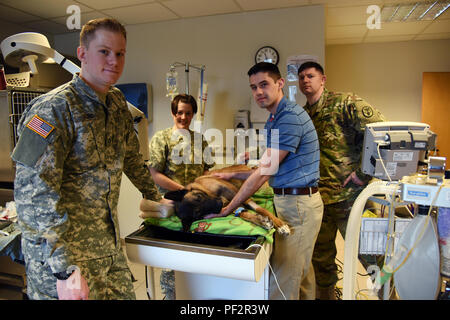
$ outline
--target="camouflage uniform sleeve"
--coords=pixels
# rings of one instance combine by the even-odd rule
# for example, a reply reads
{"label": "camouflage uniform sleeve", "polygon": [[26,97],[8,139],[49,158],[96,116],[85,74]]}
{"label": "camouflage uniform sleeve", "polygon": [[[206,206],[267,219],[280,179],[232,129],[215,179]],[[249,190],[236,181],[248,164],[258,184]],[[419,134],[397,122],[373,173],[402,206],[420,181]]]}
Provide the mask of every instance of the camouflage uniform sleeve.
{"label": "camouflage uniform sleeve", "polygon": [[209,170],[215,166],[214,157],[213,159],[212,153],[212,149],[209,145],[204,136],[202,137],[203,141],[202,140],[203,159],[204,167],[205,171]]}
{"label": "camouflage uniform sleeve", "polygon": [[[345,111],[349,114],[347,115],[353,128],[356,132],[356,136],[355,145],[361,146],[360,155],[360,159],[359,163],[361,162],[362,154],[362,146],[364,138],[364,133],[366,124],[370,123],[386,121],[386,119],[381,112],[364,100],[356,95],[349,95],[347,98]],[[371,177],[363,173],[359,165],[355,172],[359,179],[367,183],[371,178]]]}
{"label": "camouflage uniform sleeve", "polygon": [[162,173],[163,173],[166,167],[166,162],[168,158],[168,147],[165,141],[164,136],[164,130],[155,133],[151,140],[150,145],[150,152],[149,150],[150,155],[148,163],[150,167],[151,167]]}
{"label": "camouflage uniform sleeve", "polygon": [[[161,200],[162,196],[158,191],[149,170],[145,164],[142,156],[139,152],[139,142],[137,136],[134,131],[133,122],[131,114],[127,109],[124,121],[126,121],[128,130],[126,142],[126,150],[124,162],[124,172],[136,188],[143,194],[146,199],[157,201]],[[123,97],[125,107],[127,103]]]}
{"label": "camouflage uniform sleeve", "polygon": [[[68,215],[65,209],[61,204],[60,189],[62,181],[64,160],[67,155],[69,141],[67,131],[64,127],[60,112],[56,113],[54,110],[63,109],[64,105],[52,105],[48,102],[33,108],[33,112],[23,116],[19,127],[20,137],[11,157],[16,163],[16,174],[14,195],[16,204],[19,222],[24,240],[25,246],[22,250],[31,258],[48,263],[53,273],[65,271],[73,263],[70,259],[70,248],[62,236],[68,228]],[[48,125],[47,130],[52,129],[49,134],[35,129],[31,124],[37,116]]]}

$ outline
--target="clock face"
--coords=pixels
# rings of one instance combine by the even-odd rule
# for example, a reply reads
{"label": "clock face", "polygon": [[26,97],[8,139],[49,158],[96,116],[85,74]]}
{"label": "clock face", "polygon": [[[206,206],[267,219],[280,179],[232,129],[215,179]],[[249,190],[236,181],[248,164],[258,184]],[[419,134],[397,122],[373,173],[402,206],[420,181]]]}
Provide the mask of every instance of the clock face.
{"label": "clock face", "polygon": [[277,50],[272,47],[268,46],[265,46],[257,50],[255,57],[255,61],[256,63],[263,62],[268,62],[277,65],[279,61],[279,55],[277,51]]}

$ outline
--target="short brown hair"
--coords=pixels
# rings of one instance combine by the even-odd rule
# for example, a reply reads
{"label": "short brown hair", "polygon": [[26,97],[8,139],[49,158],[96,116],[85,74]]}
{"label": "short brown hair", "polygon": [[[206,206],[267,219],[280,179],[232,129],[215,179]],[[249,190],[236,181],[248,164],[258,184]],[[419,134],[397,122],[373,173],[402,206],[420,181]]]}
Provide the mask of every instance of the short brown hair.
{"label": "short brown hair", "polygon": [[97,18],[99,19],[94,19],[87,22],[82,28],[80,35],[80,46],[84,46],[88,48],[90,41],[94,39],[96,30],[103,29],[113,32],[121,33],[126,41],[126,31],[123,25],[118,21],[114,19],[110,18]]}
{"label": "short brown hair", "polygon": [[322,66],[318,63],[313,61],[309,61],[304,63],[299,67],[298,71],[298,75],[299,74],[306,69],[313,68],[315,68],[317,71],[323,75],[324,75],[324,70]]}
{"label": "short brown hair", "polygon": [[192,105],[191,106],[195,115],[197,112],[197,103],[194,97],[190,95],[186,94],[180,94],[176,96],[175,96],[171,103],[171,111],[173,115],[176,115],[178,111],[178,105],[180,101],[186,104]]}
{"label": "short brown hair", "polygon": [[247,73],[249,77],[256,74],[260,72],[264,72],[268,74],[275,82],[279,80],[281,78],[281,74],[278,68],[275,64],[266,62],[260,62],[251,67]]}

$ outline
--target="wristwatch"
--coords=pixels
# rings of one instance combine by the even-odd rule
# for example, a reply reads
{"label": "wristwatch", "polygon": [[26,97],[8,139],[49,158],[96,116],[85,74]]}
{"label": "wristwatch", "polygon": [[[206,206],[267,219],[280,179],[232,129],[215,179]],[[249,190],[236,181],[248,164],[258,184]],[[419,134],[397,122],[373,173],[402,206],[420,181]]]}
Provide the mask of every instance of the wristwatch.
{"label": "wristwatch", "polygon": [[74,271],[73,269],[70,273],[66,271],[55,273],[52,274],[59,280],[66,280],[71,276]]}

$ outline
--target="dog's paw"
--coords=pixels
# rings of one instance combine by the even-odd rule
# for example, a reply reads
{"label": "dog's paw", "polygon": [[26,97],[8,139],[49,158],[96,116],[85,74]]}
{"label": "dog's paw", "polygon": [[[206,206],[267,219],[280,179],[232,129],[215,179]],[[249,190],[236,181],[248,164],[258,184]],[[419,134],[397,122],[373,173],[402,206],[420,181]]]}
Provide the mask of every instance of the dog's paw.
{"label": "dog's paw", "polygon": [[260,215],[257,215],[258,222],[259,222],[258,224],[264,228],[268,230],[272,229],[274,225],[273,226],[273,221],[268,218],[268,217]]}
{"label": "dog's paw", "polygon": [[277,228],[277,232],[282,235],[285,236],[286,236],[290,235],[291,231],[288,225],[282,225],[281,227]]}

